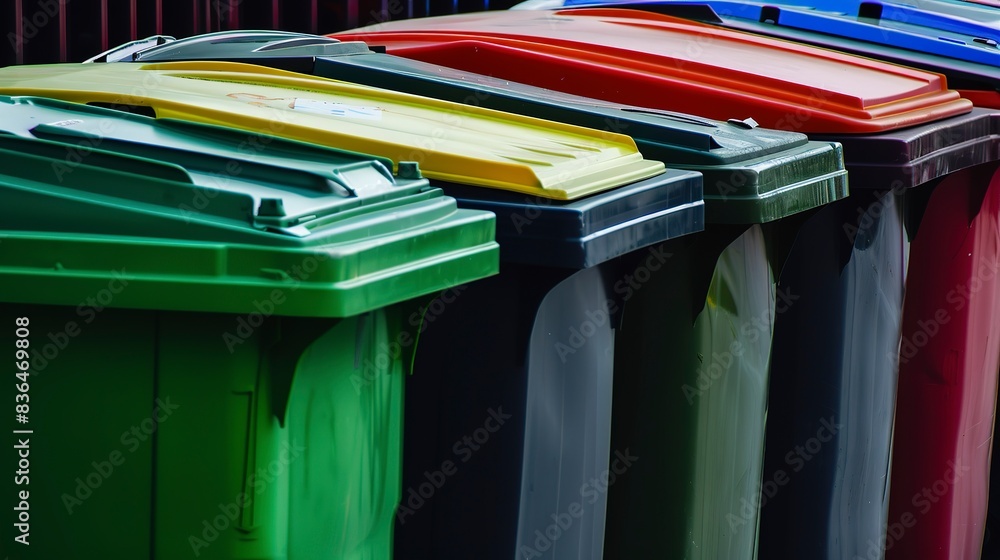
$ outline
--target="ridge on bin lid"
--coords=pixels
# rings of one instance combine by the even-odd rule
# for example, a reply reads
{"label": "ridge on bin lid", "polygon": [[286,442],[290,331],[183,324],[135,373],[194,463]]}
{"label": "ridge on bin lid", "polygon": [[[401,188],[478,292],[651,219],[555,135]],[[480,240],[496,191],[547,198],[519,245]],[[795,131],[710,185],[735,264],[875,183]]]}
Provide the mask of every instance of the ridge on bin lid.
{"label": "ridge on bin lid", "polygon": [[[947,88],[944,76],[774,39],[747,34],[653,13],[611,8],[589,8],[543,12],[521,11],[491,12],[389,22],[336,35],[340,39],[360,39],[386,46],[390,53],[541,86],[633,104],[702,114],[714,118],[726,118],[733,113],[748,114],[766,128],[784,128],[790,115],[805,113],[803,132],[876,132],[925,122],[970,111],[972,104]],[[666,87],[673,95],[663,95]]]}
{"label": "ridge on bin lid", "polygon": [[[313,56],[314,52],[300,51],[297,56],[284,56],[268,46],[287,44],[289,38],[300,40],[302,35],[251,31],[213,32],[211,42],[198,36],[135,54],[136,58],[169,61],[200,59],[254,62],[271,67],[299,70],[314,75],[463,103],[475,102],[489,108],[607,130],[628,131],[645,155],[672,165],[700,171],[719,193],[706,195],[710,219],[715,222],[761,224],[847,195],[846,172],[839,147],[828,143],[810,142],[804,134],[758,128],[752,119],[729,119],[727,123],[660,109],[649,109],[572,95],[372,51],[338,55]],[[530,242],[519,233],[515,241],[533,247],[535,256],[545,253],[547,262],[566,262],[575,249],[542,251],[539,238]],[[589,207],[570,221],[579,223],[597,210]],[[475,207],[472,194],[463,206]],[[317,43],[325,49],[325,41],[335,41],[323,38]],[[531,231],[538,233],[542,225],[536,223]],[[577,232],[570,235],[582,237],[592,235]],[[504,240],[501,247],[509,247],[512,241]],[[500,215],[504,205],[492,209]]]}
{"label": "ridge on bin lid", "polygon": [[208,61],[143,64],[64,64],[0,68],[0,94],[52,97],[74,102],[112,104],[152,108],[158,118],[170,117],[230,126],[249,131],[279,134],[283,137],[379,155],[397,162],[418,160],[426,177],[514,191],[555,199],[573,199],[663,173],[664,164],[643,159],[632,139],[628,136],[308,76],[255,65]]}
{"label": "ridge on bin lid", "polygon": [[[208,311],[251,312],[250,303],[276,290],[293,286],[279,315],[347,316],[433,292],[457,278],[474,279],[496,273],[497,247],[493,241],[494,217],[488,213],[457,209],[455,200],[429,185],[414,165],[403,165],[406,177],[393,178],[386,160],[213,126],[163,120],[47,99],[0,96],[0,188],[5,204],[0,206],[0,220],[5,234],[0,249],[1,300],[74,304],[113,269],[126,269],[138,278],[115,305]],[[309,257],[317,260],[309,276],[296,278],[288,272]]]}

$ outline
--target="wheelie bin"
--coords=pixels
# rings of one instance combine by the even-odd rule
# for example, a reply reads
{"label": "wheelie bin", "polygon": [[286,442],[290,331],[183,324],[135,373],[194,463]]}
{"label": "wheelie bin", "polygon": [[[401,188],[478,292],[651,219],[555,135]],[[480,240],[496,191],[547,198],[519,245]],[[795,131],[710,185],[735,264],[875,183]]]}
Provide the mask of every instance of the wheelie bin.
{"label": "wheelie bin", "polygon": [[[400,497],[402,403],[406,356],[384,350],[399,341],[415,299],[498,273],[498,248],[494,240],[495,217],[487,212],[460,209],[407,163],[395,178],[389,160],[211,126],[153,119],[95,107],[31,97],[0,97],[0,314],[7,325],[0,339],[16,355],[17,383],[4,393],[23,406],[23,421],[3,441],[21,452],[23,476],[11,477],[4,488],[19,497],[19,524],[8,524],[3,535],[18,558],[72,558],[85,552],[107,558],[390,558],[394,512]],[[364,393],[356,390],[357,379],[371,379]]]}
{"label": "wheelie bin", "polygon": [[[985,238],[994,226],[995,114],[959,99],[939,75],[693,23],[653,13],[606,8],[536,12],[533,17],[510,12],[403,21],[334,35],[345,40],[361,38],[402,56],[617,102],[724,118],[723,112],[742,111],[766,127],[802,130],[815,139],[841,140],[852,179],[852,196],[844,204],[832,205],[801,227],[779,285],[799,298],[777,319],[773,348],[765,472],[760,501],[745,505],[749,514],[761,507],[760,555],[770,558],[863,556],[888,544],[886,534],[892,424],[901,334],[902,294],[908,247],[903,224],[915,242],[910,264],[946,277],[938,263],[958,258],[932,239],[939,231],[971,229],[969,258],[974,264],[995,262],[996,254]],[[642,512],[642,520],[621,517],[623,527],[608,530],[608,550],[619,554],[650,554],[641,529],[663,532],[666,519],[641,528],[664,509],[639,487],[628,493],[616,486],[610,495],[609,510]],[[952,310],[987,326],[956,338],[969,355],[991,344],[997,311],[989,299],[977,299],[975,305]],[[962,364],[963,375],[988,392],[991,386],[990,357],[984,353],[983,362]],[[920,286],[928,292],[918,299],[947,298],[947,292]],[[955,487],[955,496],[963,496],[974,487]],[[907,318],[922,310],[908,303]],[[747,518],[734,515],[733,529]],[[954,269],[969,272],[964,262]]]}
{"label": "wheelie bin", "polygon": [[[704,173],[709,189],[705,196],[710,230],[664,244],[619,268],[607,285],[613,298],[577,305],[587,313],[547,329],[548,337],[539,337],[540,323],[532,330],[526,388],[519,375],[505,371],[497,378],[517,380],[514,389],[501,387],[489,377],[467,380],[474,363],[456,363],[448,341],[457,333],[477,328],[474,319],[427,333],[416,364],[434,364],[408,387],[429,389],[410,401],[424,403],[447,387],[460,386],[462,391],[447,392],[447,402],[478,404],[453,417],[455,405],[424,406],[407,416],[407,427],[439,422],[438,449],[426,441],[429,430],[416,428],[406,433],[404,466],[415,490],[432,482],[463,437],[464,418],[473,418],[497,395],[527,392],[527,415],[518,405],[513,416],[525,423],[512,437],[488,444],[496,451],[480,462],[475,455],[448,483],[425,500],[415,492],[401,507],[397,557],[478,558],[601,558],[607,488],[629,474],[637,455],[627,447],[613,449],[612,460],[580,474],[580,460],[552,441],[572,428],[550,426],[554,416],[569,425],[567,417],[549,412],[569,405],[571,393],[552,393],[550,375],[581,360],[611,366],[608,338],[590,338],[613,317],[645,316],[644,320],[625,319],[630,328],[619,331],[644,345],[637,362],[625,368],[616,350],[614,388],[604,386],[604,399],[579,417],[579,423],[606,435],[611,432],[611,393],[615,394],[614,416],[623,420],[642,385],[663,383],[661,371],[640,365],[652,349],[676,355],[686,373],[676,395],[680,418],[722,406],[733,412],[725,421],[711,425],[704,421],[700,433],[715,444],[704,447],[696,430],[677,434],[676,447],[700,453],[682,473],[690,477],[707,465],[724,462],[747,475],[741,480],[700,480],[717,486],[713,499],[704,501],[705,510],[722,516],[757,491],[761,463],[766,375],[775,302],[773,269],[780,269],[783,236],[792,236],[805,211],[847,194],[838,145],[807,141],[803,135],[757,129],[749,119],[718,122],[682,114],[619,106],[360,50],[356,44],[314,38],[310,53],[302,37],[285,49],[287,38],[268,32],[228,32],[193,38],[137,53],[136,62],[222,58],[271,65],[577,124],[628,131],[646,155]],[[720,534],[709,513],[696,529],[721,550],[753,549],[755,523],[735,533]],[[494,511],[472,514],[484,488],[493,488]],[[751,342],[737,340],[731,329],[716,326],[743,323],[755,329]],[[531,247],[500,238],[503,250],[516,247],[517,255],[530,254]],[[696,353],[729,358],[725,363],[696,364]],[[728,377],[701,398],[701,384],[715,381],[724,368]],[[497,510],[507,512],[513,525],[496,526]],[[513,225],[528,226],[529,206]],[[706,308],[706,295],[726,305]],[[514,198],[512,209],[525,204]]]}

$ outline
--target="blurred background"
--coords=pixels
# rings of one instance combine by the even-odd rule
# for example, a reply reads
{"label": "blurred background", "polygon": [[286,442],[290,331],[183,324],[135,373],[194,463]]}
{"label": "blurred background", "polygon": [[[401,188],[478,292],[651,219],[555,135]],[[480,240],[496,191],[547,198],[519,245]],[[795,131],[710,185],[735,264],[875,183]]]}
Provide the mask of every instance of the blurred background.
{"label": "blurred background", "polygon": [[201,33],[237,29],[272,29],[325,34],[391,20],[491,9],[507,9],[520,0],[0,0],[0,20],[3,24],[4,45],[0,50],[0,66],[62,62],[79,62],[122,43],[159,34],[183,37]]}

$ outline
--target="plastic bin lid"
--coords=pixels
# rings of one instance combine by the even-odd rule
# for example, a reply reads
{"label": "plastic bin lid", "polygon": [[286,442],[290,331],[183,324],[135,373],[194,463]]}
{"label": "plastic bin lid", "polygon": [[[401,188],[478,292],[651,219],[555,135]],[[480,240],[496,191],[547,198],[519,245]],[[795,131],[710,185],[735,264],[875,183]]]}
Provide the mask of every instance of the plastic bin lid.
{"label": "plastic bin lid", "polygon": [[897,190],[920,185],[964,168],[1000,160],[1000,111],[994,109],[976,108],[969,113],[941,122],[873,135],[830,136],[843,143],[852,187],[870,186],[884,189],[886,185]]}
{"label": "plastic bin lid", "polygon": [[[932,0],[781,0],[767,5],[778,5],[797,6],[807,9],[851,15],[855,17],[871,17],[881,10],[883,18],[899,24],[908,24],[942,30],[949,30],[964,34],[973,35],[983,31],[995,35],[1000,29],[1000,10],[981,4],[962,1]],[[588,0],[566,0],[575,3],[585,2]]]}
{"label": "plastic bin lid", "polygon": [[498,272],[498,248],[494,240],[495,217],[488,213],[457,208],[455,200],[429,185],[413,164],[402,165],[405,177],[393,178],[384,160],[236,130],[138,115],[45,99],[0,97],[0,279],[2,301],[75,306],[119,278],[127,282],[111,303],[117,307],[242,313],[259,312],[263,301],[279,315],[329,317],[351,316]]}
{"label": "plastic bin lid", "polygon": [[[981,21],[889,2],[875,2],[854,0],[831,2],[821,2],[814,7],[804,7],[795,1],[773,3],[712,0],[708,3],[718,12],[740,17],[749,10],[761,12],[766,19],[773,19],[774,8],[780,8],[777,14],[780,25],[935,54],[966,61],[997,66],[1000,62],[1000,16],[995,15],[989,20]],[[978,11],[999,11],[987,8]]]}
{"label": "plastic bin lid", "polygon": [[[1000,11],[981,4],[962,1],[922,0],[881,1],[875,0],[781,0],[777,2],[755,2],[751,4],[761,4],[773,7],[795,7],[822,12],[827,12],[861,18],[884,19],[883,25],[914,26],[914,31],[921,32],[920,27],[949,31],[969,36],[981,36],[985,38],[996,34],[1000,27]],[[563,7],[598,6],[611,6],[633,3],[635,0],[529,0],[513,6],[513,10],[549,10]],[[701,2],[715,6],[720,13],[736,10],[738,5],[748,3],[730,0],[701,0]],[[692,5],[698,0],[652,0],[657,2]],[[984,47],[989,43],[981,42]]]}
{"label": "plastic bin lid", "polygon": [[500,244],[502,261],[543,266],[580,269],[598,265],[615,257],[704,229],[705,205],[702,199],[702,175],[696,172],[669,169],[663,175],[575,201],[558,201],[500,192],[488,198],[482,196],[482,190],[464,186],[446,187],[448,193],[457,198],[461,207],[493,211],[497,217],[497,239]]}
{"label": "plastic bin lid", "polygon": [[970,111],[972,104],[948,88],[944,76],[778,40],[746,34],[648,12],[606,8],[561,10],[554,12],[517,11],[491,12],[389,22],[336,36],[342,39],[362,38],[373,44],[385,45],[390,53],[515,81],[623,103],[699,114],[725,120],[735,113],[751,117],[763,127],[827,133],[867,133],[920,124]]}
{"label": "plastic bin lid", "polygon": [[[962,91],[962,95],[979,105],[989,99],[989,107],[1000,103],[1000,65],[971,62],[960,58],[945,56],[937,43],[932,44],[933,50],[920,50],[918,45],[906,44],[911,50],[900,48],[901,44],[894,41],[887,41],[881,32],[872,35],[865,41],[833,33],[828,28],[812,31],[810,26],[800,26],[800,19],[779,4],[706,0],[701,2],[665,0],[638,1],[634,0],[608,0],[603,2],[591,0],[530,0],[512,8],[523,10],[551,9],[559,7],[565,1],[568,6],[606,6],[620,8],[636,8],[708,23],[717,24],[731,29],[751,32],[827,48],[945,74],[951,87]],[[936,6],[945,2],[917,2],[919,8],[932,4]],[[989,12],[1000,13],[1000,10],[985,9]],[[988,41],[976,45],[990,46]],[[983,91],[994,96],[986,98]],[[793,4],[786,0],[782,4]]]}
{"label": "plastic bin lid", "polygon": [[[300,34],[247,30],[214,33],[176,41],[134,55],[139,60],[173,61],[220,58],[229,61],[249,61],[285,69],[297,69],[319,76],[491,108],[588,127],[631,134],[645,157],[666,162],[671,166],[698,170],[705,175],[707,218],[711,222],[754,223],[770,221],[847,195],[846,174],[838,146],[808,141],[805,135],[759,128],[744,120],[716,121],[687,114],[629,106],[563,93],[367,50],[359,51],[356,44],[318,36],[313,43]],[[283,46],[294,42],[297,55],[280,52]],[[340,44],[345,52],[329,54]],[[489,193],[480,192],[475,198],[489,197]]]}
{"label": "plastic bin lid", "polygon": [[[882,10],[882,6],[892,9],[896,23],[909,23],[927,27],[947,29],[938,25],[958,25],[960,33],[975,34],[974,29],[983,29],[974,24],[993,24],[988,30],[995,32],[1000,25],[1000,12],[988,6],[1000,7],[1000,0],[910,0],[896,1],[850,0],[782,0],[778,2],[767,2],[766,6],[797,6],[802,8],[860,16],[872,14],[867,10]],[[635,0],[528,0],[512,6],[511,10],[550,10],[565,7],[576,7],[613,6],[633,4]],[[701,0],[700,3],[717,5],[721,8],[727,5],[742,3],[729,0]],[[650,0],[656,2],[690,5],[699,4],[698,0]]]}
{"label": "plastic bin lid", "polygon": [[573,199],[663,173],[664,164],[643,159],[632,139],[627,136],[324,79],[259,66],[222,62],[178,62],[146,64],[64,64],[0,68],[0,94],[52,97],[75,102],[151,107],[156,116],[218,124],[382,156],[395,161],[418,161],[425,174],[431,178],[516,191],[553,199]]}

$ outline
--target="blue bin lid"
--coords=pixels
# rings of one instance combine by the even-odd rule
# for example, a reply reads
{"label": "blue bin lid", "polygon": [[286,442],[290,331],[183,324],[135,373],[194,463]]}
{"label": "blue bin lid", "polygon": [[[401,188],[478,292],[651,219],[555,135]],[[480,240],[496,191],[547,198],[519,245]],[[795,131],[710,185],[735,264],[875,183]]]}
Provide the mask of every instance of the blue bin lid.
{"label": "blue bin lid", "polygon": [[538,10],[565,7],[592,7],[599,6],[642,9],[723,26],[731,29],[755,33],[836,50],[945,74],[952,88],[1000,90],[1000,22],[988,19],[990,11],[1000,14],[1000,9],[976,7],[976,12],[986,12],[981,21],[949,14],[930,12],[930,2],[917,0],[917,7],[887,2],[862,2],[858,0],[809,0],[808,4],[817,4],[821,9],[807,8],[796,4],[797,0],[787,0],[777,3],[745,2],[720,0],[526,0],[512,9]]}
{"label": "blue bin lid", "polygon": [[[965,0],[782,0],[765,4],[771,6],[794,6],[819,11],[837,13],[859,18],[873,10],[882,10],[883,18],[899,23],[972,35],[980,34],[984,32],[995,34],[1000,28],[1000,10]],[[568,0],[578,2],[582,0]]]}
{"label": "blue bin lid", "polygon": [[1000,66],[1000,29],[988,23],[891,3],[875,2],[845,1],[836,10],[814,9],[780,3],[711,2],[728,12],[750,8],[750,13],[766,16],[766,8],[782,7],[776,19],[779,25],[865,41],[883,45],[896,46],[916,51],[937,54],[965,61]]}

